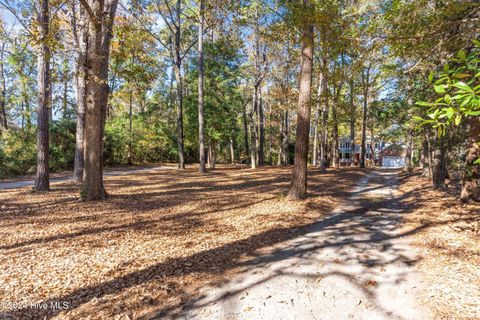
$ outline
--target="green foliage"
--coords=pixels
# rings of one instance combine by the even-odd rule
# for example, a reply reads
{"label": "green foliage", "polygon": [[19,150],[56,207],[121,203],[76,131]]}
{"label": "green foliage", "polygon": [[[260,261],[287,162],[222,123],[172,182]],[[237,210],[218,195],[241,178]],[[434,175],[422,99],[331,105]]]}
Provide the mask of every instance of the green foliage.
{"label": "green foliage", "polygon": [[[214,43],[209,42],[205,46],[205,90],[204,103],[206,131],[205,132],[207,141],[227,141],[239,133],[237,119],[241,111],[242,103],[242,97],[239,88],[241,77],[241,71],[240,67],[241,61],[237,51],[240,44],[239,39],[233,36],[226,36],[217,39]],[[191,142],[196,145],[198,134],[198,110],[197,112],[198,93],[196,89],[198,85],[198,69],[196,63],[193,68],[187,76],[192,88],[192,93],[186,100],[186,134],[195,140]]]}
{"label": "green foliage", "polygon": [[36,138],[34,130],[26,130],[12,129],[4,133],[0,140],[0,177],[8,177],[28,173],[33,173],[36,162]]}
{"label": "green foliage", "polygon": [[[174,131],[167,126],[166,122],[155,118],[150,118],[142,115],[134,117],[133,126],[133,135],[129,134],[127,117],[115,117],[107,122],[105,132],[104,156],[106,163],[110,165],[127,163],[127,143],[132,142],[133,163],[153,163],[176,160],[176,145]],[[34,126],[31,130],[13,128],[5,132],[0,139],[0,178],[10,177],[25,174],[34,174],[36,165],[36,134]],[[50,127],[50,168],[52,172],[72,169],[75,155],[75,122],[70,120],[53,121]]]}
{"label": "green foliage", "polygon": [[442,71],[430,74],[429,79],[433,84],[434,91],[441,97],[432,102],[417,101],[417,105],[428,108],[427,114],[428,118],[426,119],[419,117],[415,117],[422,125],[429,124],[438,129],[438,131],[442,136],[451,124],[458,126],[468,117],[476,117],[480,116],[480,42],[474,40],[474,46],[467,55],[464,50],[460,50],[455,58],[452,58],[444,67]]}
{"label": "green foliage", "polygon": [[131,141],[132,145],[132,161],[137,164],[142,163],[155,163],[163,161],[175,161],[176,157],[176,148],[174,137],[174,132],[169,132],[168,128],[164,122],[160,121],[156,123],[151,123],[154,121],[147,121],[147,118],[142,116],[135,116],[133,120],[133,131],[131,136],[128,127],[129,129],[128,117],[117,117],[107,122],[105,132],[104,156],[107,164],[123,164],[127,163],[128,146]]}
{"label": "green foliage", "polygon": [[[4,133],[0,140],[0,177],[10,177],[15,175],[30,174],[35,172],[36,162],[36,135],[35,128],[29,129],[23,129],[12,128]],[[69,169],[73,166],[75,147],[75,123],[71,121],[57,121],[52,123],[50,130],[50,168],[54,171],[59,171]]]}
{"label": "green foliage", "polygon": [[70,120],[63,120],[59,121],[55,121],[50,128],[50,166],[54,171],[67,170],[73,166],[75,151],[75,133],[76,125],[74,121]]}

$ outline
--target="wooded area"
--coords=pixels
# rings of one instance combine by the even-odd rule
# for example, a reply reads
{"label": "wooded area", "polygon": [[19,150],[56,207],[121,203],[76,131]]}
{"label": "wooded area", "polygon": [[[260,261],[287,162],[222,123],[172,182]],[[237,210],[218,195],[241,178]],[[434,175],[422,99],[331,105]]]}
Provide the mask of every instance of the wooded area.
{"label": "wooded area", "polygon": [[106,197],[102,182],[102,164],[140,164],[177,161],[181,170],[188,163],[200,162],[200,172],[204,172],[207,153],[210,169],[218,162],[249,163],[252,168],[265,165],[294,163],[291,198],[304,198],[306,191],[305,173],[307,160],[322,167],[339,167],[339,138],[350,136],[352,148],[361,141],[360,167],[365,167],[368,140],[400,142],[406,145],[405,167],[423,166],[424,174],[431,176],[435,187],[443,188],[448,174],[464,174],[462,200],[478,199],[478,128],[478,6],[474,1],[440,3],[425,1],[342,2],[248,1],[244,2],[134,1],[129,2],[107,1],[39,1],[34,8],[31,1],[1,1],[3,11],[1,64],[2,84],[1,122],[2,141],[0,145],[2,165],[0,175],[5,177],[32,172],[37,165],[36,191],[48,190],[48,172],[73,168],[75,181],[83,181],[82,197],[88,200]]}
{"label": "wooded area", "polygon": [[[332,212],[348,212],[338,222],[359,220],[375,242],[378,223],[393,223],[395,231],[430,247],[446,234],[461,240],[456,250],[473,241],[473,252],[479,248],[480,170],[480,4],[474,0],[350,0],[0,0],[0,180],[0,229],[7,236],[0,249],[15,256],[20,247],[101,235],[114,233],[132,229],[138,247],[148,251],[146,234],[167,233],[155,244],[159,250],[180,244],[171,254],[176,260],[189,255],[189,260],[171,263],[165,255],[150,259],[141,253],[142,265],[117,274],[118,292],[101,285],[91,290],[120,299],[120,291],[145,284],[136,278],[155,279],[138,271],[152,268],[169,282],[179,267],[175,286],[152,299],[163,302],[150,310],[130,306],[135,318],[193,316],[168,309],[171,292],[177,308],[190,299],[200,302],[184,289],[184,282],[202,285],[237,269],[242,256],[293,238],[299,230],[309,230]],[[89,291],[82,297],[83,280],[78,280],[73,291],[59,292],[45,288],[44,296],[28,295],[33,300],[52,302],[51,294],[69,304],[68,313],[57,310],[40,311],[39,316],[75,318],[97,296]],[[228,262],[214,260],[214,277],[203,265],[197,266],[193,255],[202,254],[199,244],[180,238],[192,231],[212,246],[202,259],[217,254]],[[459,303],[456,316],[480,316],[480,305]],[[20,318],[38,310],[28,308],[0,310],[0,316]],[[209,252],[215,247],[246,240],[238,251]],[[476,264],[479,253],[470,254],[463,252],[465,267]],[[25,237],[17,234],[16,219],[26,219]],[[53,226],[53,219],[65,219],[67,234],[61,236],[63,226]],[[33,191],[26,191],[24,182],[34,176]],[[222,221],[220,212],[230,212],[233,223]],[[113,313],[110,305],[100,317],[109,318]],[[191,271],[210,274],[201,281]],[[112,277],[93,273],[101,283]],[[391,247],[378,255],[399,254]],[[376,222],[369,216],[384,215],[385,221]],[[34,228],[43,229],[44,237],[35,237]],[[377,286],[361,283],[365,293]],[[216,235],[215,223],[226,230]],[[129,248],[122,246],[119,252],[130,255]],[[403,233],[403,222],[414,230]],[[324,235],[348,238],[348,233]],[[396,241],[390,234],[380,241]],[[335,247],[356,244],[340,241]],[[209,243],[211,234],[222,239]],[[252,245],[256,236],[264,245]],[[434,262],[432,253],[423,265]],[[445,244],[443,254],[453,256]],[[459,229],[442,229],[446,223]],[[198,215],[209,207],[213,213]],[[465,275],[470,280],[478,270]],[[113,217],[98,216],[97,210]],[[195,223],[206,227],[197,231]],[[121,226],[108,226],[124,220]],[[421,312],[410,317],[422,318]],[[428,240],[426,230],[433,230]],[[180,234],[168,236],[175,229]],[[8,289],[18,299],[18,292]]]}

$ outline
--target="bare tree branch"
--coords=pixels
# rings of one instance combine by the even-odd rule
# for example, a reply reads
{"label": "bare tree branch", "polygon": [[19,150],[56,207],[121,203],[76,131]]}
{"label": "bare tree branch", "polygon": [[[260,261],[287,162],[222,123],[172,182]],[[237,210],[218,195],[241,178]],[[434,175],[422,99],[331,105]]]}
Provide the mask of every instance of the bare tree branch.
{"label": "bare tree branch", "polygon": [[86,1],[87,0],[80,0],[80,2],[89,16],[91,21],[94,23],[97,28],[99,28],[101,25],[94,13],[92,9]]}
{"label": "bare tree branch", "polygon": [[0,5],[10,12],[22,26],[29,34],[31,36],[33,36],[33,34],[31,30],[29,28],[22,20],[16,11],[10,4],[8,1],[0,0]]}
{"label": "bare tree branch", "polygon": [[[177,29],[178,27],[178,26],[175,22],[171,8],[168,2],[168,0],[164,0],[165,3],[167,7],[167,9],[169,12],[172,22]],[[156,1],[157,5],[158,7],[158,4]],[[161,11],[160,9],[159,11]]]}
{"label": "bare tree branch", "polygon": [[126,8],[123,3],[120,2],[120,6],[125,10],[131,14],[141,25],[143,30],[146,32],[157,41],[166,49],[169,50],[169,48],[158,35],[154,34],[145,24],[138,16],[131,11]]}

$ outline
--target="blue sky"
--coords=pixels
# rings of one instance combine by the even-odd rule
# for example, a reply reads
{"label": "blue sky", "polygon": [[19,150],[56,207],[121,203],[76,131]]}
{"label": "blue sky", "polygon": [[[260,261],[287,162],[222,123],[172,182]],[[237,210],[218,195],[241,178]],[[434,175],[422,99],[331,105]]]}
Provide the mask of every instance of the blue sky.
{"label": "blue sky", "polygon": [[4,22],[7,30],[9,30],[12,26],[16,29],[21,27],[20,23],[18,21],[13,14],[6,9],[0,5],[0,16],[1,18]]}

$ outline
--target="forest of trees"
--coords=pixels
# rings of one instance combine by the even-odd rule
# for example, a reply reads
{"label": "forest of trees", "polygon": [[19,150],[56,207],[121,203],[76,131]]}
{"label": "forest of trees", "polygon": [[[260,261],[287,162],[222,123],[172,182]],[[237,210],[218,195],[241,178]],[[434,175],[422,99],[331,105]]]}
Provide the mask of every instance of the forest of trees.
{"label": "forest of trees", "polygon": [[366,167],[367,137],[406,144],[405,171],[420,166],[436,188],[443,189],[447,176],[462,176],[462,201],[480,200],[478,181],[480,162],[480,7],[477,1],[429,0],[338,1],[289,0],[0,0],[0,178],[36,172],[35,191],[49,190],[49,175],[51,171],[71,170],[73,179],[82,184],[80,194],[86,201],[106,198],[102,174],[105,165],[177,162],[180,170],[187,164],[198,163],[200,174],[214,168],[216,163],[244,163],[254,168],[267,165],[293,165],[290,199],[303,199],[307,191],[307,162],[320,167],[339,167],[339,139],[344,136],[350,137],[351,146],[360,141],[362,151],[359,166]]}

